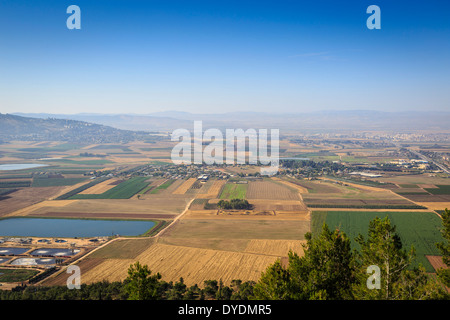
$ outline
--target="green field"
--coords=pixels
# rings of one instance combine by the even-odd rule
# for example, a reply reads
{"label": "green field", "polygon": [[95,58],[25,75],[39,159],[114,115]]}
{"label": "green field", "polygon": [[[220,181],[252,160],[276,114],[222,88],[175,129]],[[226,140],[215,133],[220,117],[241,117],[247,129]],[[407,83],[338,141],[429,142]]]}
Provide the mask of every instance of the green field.
{"label": "green field", "polygon": [[3,196],[5,196],[13,192],[17,191],[17,189],[13,188],[0,188],[0,197]]}
{"label": "green field", "polygon": [[221,199],[245,199],[247,191],[248,185],[249,184],[236,184],[230,183],[225,185],[221,193],[220,198]]}
{"label": "green field", "polygon": [[23,148],[17,149],[17,151],[26,152],[37,153],[58,152],[62,152],[77,149],[83,147],[82,145],[69,143],[64,143],[56,146],[50,147],[33,147]]}
{"label": "green field", "polygon": [[19,282],[27,280],[33,276],[39,273],[39,271],[37,270],[23,269],[14,269],[0,268],[0,282]]}
{"label": "green field", "polygon": [[44,187],[63,186],[70,186],[82,182],[86,180],[86,178],[34,178],[33,180],[32,187]]}
{"label": "green field", "polygon": [[175,181],[174,179],[170,179],[159,186],[155,188],[151,191],[150,190],[150,194],[155,194],[159,192],[161,191],[159,190],[163,190],[166,189]]}
{"label": "green field", "polygon": [[450,185],[437,185],[435,186],[439,188],[426,188],[425,190],[430,193],[434,195],[450,195]]}
{"label": "green field", "polygon": [[75,195],[97,184],[109,179],[108,177],[101,177],[103,178],[98,178],[91,181],[85,184],[66,193],[56,198],[56,200],[65,200],[70,198]]}
{"label": "green field", "polygon": [[391,224],[397,226],[397,231],[403,243],[403,248],[409,250],[412,244],[416,250],[416,260],[414,265],[422,264],[425,269],[429,272],[434,272],[433,268],[424,255],[441,255],[436,247],[436,243],[442,241],[443,239],[439,230],[442,228],[442,221],[435,213],[429,212],[379,212],[357,211],[314,211],[312,215],[311,228],[313,235],[319,233],[324,222],[332,229],[338,228],[346,233],[352,240],[352,244],[354,248],[358,249],[358,244],[353,240],[361,233],[366,239],[370,221],[377,217],[382,218],[388,216],[391,221]]}
{"label": "green field", "polygon": [[62,159],[59,159],[55,160],[51,160],[51,162],[57,163],[61,163],[65,164],[65,163],[69,164],[88,165],[101,165],[114,163],[113,161],[107,160],[95,160],[97,159],[89,160],[80,160]]}
{"label": "green field", "polygon": [[30,187],[31,183],[31,181],[29,180],[22,180],[14,181],[8,180],[10,181],[0,181],[0,188],[17,188],[26,187]]}
{"label": "green field", "polygon": [[102,194],[75,194],[68,199],[128,199],[140,191],[149,184],[145,181],[149,178],[145,177],[135,177],[123,182],[111,189],[107,191]]}

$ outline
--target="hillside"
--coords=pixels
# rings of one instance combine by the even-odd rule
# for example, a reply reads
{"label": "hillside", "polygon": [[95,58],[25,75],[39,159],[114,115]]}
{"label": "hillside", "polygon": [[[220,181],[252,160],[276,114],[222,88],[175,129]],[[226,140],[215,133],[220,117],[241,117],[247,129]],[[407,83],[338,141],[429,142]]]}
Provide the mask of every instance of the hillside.
{"label": "hillside", "polygon": [[126,130],[122,130],[103,125],[74,120],[49,118],[46,119],[32,118],[0,113],[0,140],[5,141],[17,140],[28,141],[65,141],[72,142],[97,143],[128,142],[140,138],[145,138],[146,133]]}

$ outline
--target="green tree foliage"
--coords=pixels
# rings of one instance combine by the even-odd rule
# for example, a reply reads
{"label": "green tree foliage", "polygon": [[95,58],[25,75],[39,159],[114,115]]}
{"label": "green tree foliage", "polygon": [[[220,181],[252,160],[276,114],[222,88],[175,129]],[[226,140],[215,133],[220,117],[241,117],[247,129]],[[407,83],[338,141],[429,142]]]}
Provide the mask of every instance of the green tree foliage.
{"label": "green tree foliage", "polygon": [[[376,218],[370,222],[369,227],[368,238],[366,241],[363,236],[359,235],[355,240],[361,245],[361,250],[356,253],[358,283],[352,288],[357,299],[367,299],[374,300],[378,299],[389,300],[399,300],[436,298],[435,293],[439,291],[436,285],[426,273],[424,268],[420,266],[411,270],[411,264],[415,258],[415,251],[412,245],[409,251],[402,248],[402,243],[400,238],[396,231],[396,227],[391,225],[389,218],[385,217],[384,219]],[[367,268],[372,265],[380,267],[380,289],[369,289],[367,283]]]}
{"label": "green tree foliage", "polygon": [[438,275],[441,280],[446,286],[450,287],[450,211],[446,208],[444,212],[441,214],[443,227],[441,231],[444,241],[436,245],[440,251],[442,255],[443,262],[445,263],[448,268],[446,269],[442,269],[438,270]]}
{"label": "green tree foliage", "polygon": [[325,223],[321,233],[318,237],[313,238],[311,232],[305,235],[307,242],[304,246],[304,256],[300,258],[296,253],[290,252],[289,257],[289,270],[292,276],[294,292],[293,297],[297,298],[316,299],[331,299],[331,300],[352,298],[351,287],[355,280],[354,271],[354,261],[351,249],[351,242],[344,232],[337,230],[331,231]]}
{"label": "green tree foliage", "polygon": [[332,231],[324,224],[321,235],[314,239],[310,233],[306,234],[307,243],[304,246],[304,256],[300,257],[295,253],[291,251],[289,254],[289,265],[286,269],[282,267],[280,260],[276,262],[267,269],[256,284],[254,290],[254,294],[257,299],[341,299],[351,298],[351,285],[355,282],[354,273],[353,258],[350,246],[350,239],[343,233],[338,230]]}
{"label": "green tree foliage", "polygon": [[268,267],[254,287],[254,294],[256,299],[269,300],[286,300],[290,298],[291,294],[290,285],[291,281],[289,272],[282,267],[280,260],[277,260],[274,264]]}
{"label": "green tree foliage", "polygon": [[224,200],[220,200],[217,205],[220,209],[229,210],[233,209],[238,210],[247,210],[252,209],[252,206],[247,200],[243,199],[231,199],[230,201]]}
{"label": "green tree foliage", "polygon": [[128,294],[128,300],[156,300],[159,296],[158,292],[160,285],[159,280],[161,279],[161,275],[158,273],[154,275],[151,275],[151,271],[147,265],[141,265],[138,261],[129,267],[128,272],[128,276],[125,281],[126,283],[126,291]]}
{"label": "green tree foliage", "polygon": [[[428,276],[422,267],[411,269],[411,263],[415,257],[414,247],[407,251],[402,248],[401,240],[396,231],[395,226],[391,226],[391,221],[387,217],[383,219],[377,218],[370,222],[367,241],[361,235],[356,238],[361,247],[361,251],[351,250],[351,240],[340,230],[331,231],[325,223],[321,233],[314,238],[310,233],[305,234],[307,242],[304,246],[304,254],[301,258],[294,252],[289,252],[289,266],[284,269],[279,261],[268,267],[254,287],[254,295],[256,299],[309,299],[313,300],[322,299],[334,300],[351,299],[436,299],[449,298],[443,289],[432,277]],[[380,268],[381,287],[377,289],[369,289],[367,285],[368,276],[367,268],[373,264]]]}
{"label": "green tree foliage", "polygon": [[248,300],[249,298],[254,296],[253,290],[255,283],[254,281],[242,282],[242,280],[232,280],[231,282],[231,286],[232,294],[230,299],[233,300]]}

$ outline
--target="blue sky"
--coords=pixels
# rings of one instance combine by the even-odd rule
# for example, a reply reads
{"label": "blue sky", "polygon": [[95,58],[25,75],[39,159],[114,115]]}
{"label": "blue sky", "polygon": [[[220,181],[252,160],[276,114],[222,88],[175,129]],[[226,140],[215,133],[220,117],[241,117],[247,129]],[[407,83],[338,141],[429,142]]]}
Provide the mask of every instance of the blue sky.
{"label": "blue sky", "polygon": [[[197,113],[219,113],[229,111],[302,112],[361,109],[389,111],[424,110],[449,111],[450,101],[450,3],[446,1],[380,1],[376,0],[324,1],[231,1],[214,0],[204,1],[94,1],[70,0],[39,1],[1,0],[0,8],[0,112],[99,113],[146,113],[175,110]],[[66,28],[67,8],[71,3],[81,7],[81,30],[70,30]],[[381,30],[368,30],[366,8],[373,3],[381,8]]]}

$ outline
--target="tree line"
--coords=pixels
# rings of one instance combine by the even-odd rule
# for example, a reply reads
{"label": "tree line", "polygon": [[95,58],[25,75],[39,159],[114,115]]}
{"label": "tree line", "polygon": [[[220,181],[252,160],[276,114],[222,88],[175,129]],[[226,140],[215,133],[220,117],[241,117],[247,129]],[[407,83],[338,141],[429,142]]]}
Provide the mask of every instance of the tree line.
{"label": "tree line", "polygon": [[[289,252],[287,265],[283,265],[279,259],[265,270],[257,282],[234,280],[227,286],[220,280],[205,280],[201,289],[197,284],[188,287],[182,278],[175,282],[168,282],[161,280],[161,274],[152,272],[147,265],[141,265],[138,261],[129,266],[127,278],[121,282],[102,282],[81,285],[81,290],[70,290],[65,286],[40,287],[32,286],[18,286],[10,291],[0,290],[0,300],[20,300],[24,299],[41,300],[108,300],[113,299],[128,300],[433,300],[450,299],[450,268],[442,269],[438,269],[436,277],[428,275],[423,267],[411,267],[415,257],[414,246],[408,249],[403,248],[402,241],[388,217],[382,219],[376,218],[370,222],[367,238],[360,235],[355,239],[360,245],[360,250],[351,249],[349,237],[339,229],[331,230],[325,223],[319,235],[305,234],[306,242],[303,246],[304,255],[300,256],[293,251]],[[442,214],[443,227],[441,231],[445,241],[436,244],[442,255],[443,262],[450,267],[450,211],[446,209]]]}
{"label": "tree line", "polygon": [[231,209],[238,210],[249,210],[253,208],[253,207],[247,200],[243,199],[232,199],[230,200],[220,200],[217,205],[219,209],[228,210],[233,210]]}

